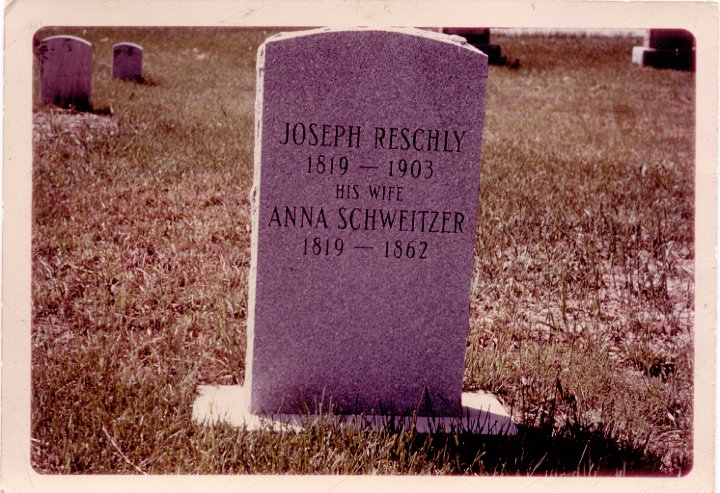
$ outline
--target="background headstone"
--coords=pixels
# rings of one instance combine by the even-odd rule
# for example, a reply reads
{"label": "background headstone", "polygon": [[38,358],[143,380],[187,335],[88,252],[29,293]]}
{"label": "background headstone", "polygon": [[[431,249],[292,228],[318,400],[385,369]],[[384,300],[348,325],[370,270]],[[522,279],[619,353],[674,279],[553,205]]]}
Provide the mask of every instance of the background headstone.
{"label": "background headstone", "polygon": [[444,27],[441,31],[446,34],[456,35],[464,37],[470,44],[478,49],[488,56],[488,63],[492,65],[501,65],[506,63],[501,54],[501,48],[499,44],[492,44],[490,41],[490,28],[449,27]]}
{"label": "background headstone", "polygon": [[694,47],[694,36],[689,31],[682,29],[650,29],[646,39],[647,46],[651,48],[658,49],[683,50],[692,50]]}
{"label": "background headstone", "polygon": [[117,79],[141,81],[143,77],[142,72],[142,66],[143,48],[137,44],[124,42],[113,45],[113,54],[112,77]]}
{"label": "background headstone", "polygon": [[633,47],[632,56],[633,63],[645,66],[681,70],[695,70],[695,38],[689,31],[681,29],[650,29],[645,37],[644,46]]}
{"label": "background headstone", "polygon": [[74,107],[78,110],[84,111],[91,109],[92,77],[92,45],[87,41],[78,37],[61,35],[44,38],[40,44],[41,100],[43,104],[52,104],[63,107]]}
{"label": "background headstone", "polygon": [[256,119],[256,144],[246,378],[253,413],[295,412],[320,401],[336,404],[338,412],[357,413],[418,412],[422,415],[459,415],[469,314],[469,296],[479,188],[480,156],[488,57],[457,38],[415,29],[393,30],[358,29],[343,31],[321,29],[270,37],[259,50]]}

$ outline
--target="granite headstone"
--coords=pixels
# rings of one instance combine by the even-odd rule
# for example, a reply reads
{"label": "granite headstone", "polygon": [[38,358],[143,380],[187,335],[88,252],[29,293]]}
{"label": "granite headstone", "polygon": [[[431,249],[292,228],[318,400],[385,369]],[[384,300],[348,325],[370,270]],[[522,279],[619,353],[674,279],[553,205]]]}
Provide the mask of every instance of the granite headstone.
{"label": "granite headstone", "polygon": [[91,106],[92,80],[92,45],[87,41],[78,37],[61,35],[46,38],[41,41],[40,48],[41,100],[43,104],[51,104],[63,107],[73,107],[79,110],[89,110]]}
{"label": "granite headstone", "polygon": [[443,27],[442,32],[446,34],[461,36],[465,38],[471,45],[475,47],[488,56],[488,64],[493,65],[502,65],[505,61],[501,53],[501,48],[499,44],[490,43],[490,28],[454,27]]}
{"label": "granite headstone", "polygon": [[246,379],[252,413],[294,412],[312,408],[321,401],[342,413],[388,413],[457,416],[460,412],[469,311],[469,296],[479,190],[480,155],[488,58],[459,37],[412,29],[317,30],[281,34],[268,39],[259,49],[256,115],[256,137]]}
{"label": "granite headstone", "polygon": [[112,77],[117,79],[142,81],[142,68],[143,48],[137,44],[124,42],[113,45],[113,54]]}
{"label": "granite headstone", "polygon": [[632,54],[632,61],[636,64],[656,68],[695,71],[695,39],[692,33],[683,29],[650,29],[645,37],[644,45],[633,47]]}

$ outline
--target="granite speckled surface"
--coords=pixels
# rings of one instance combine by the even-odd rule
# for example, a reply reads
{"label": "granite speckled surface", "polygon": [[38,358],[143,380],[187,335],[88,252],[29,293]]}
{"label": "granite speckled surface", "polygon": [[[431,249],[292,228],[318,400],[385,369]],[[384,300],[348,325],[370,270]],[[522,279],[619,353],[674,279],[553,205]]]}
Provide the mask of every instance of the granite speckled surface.
{"label": "granite speckled surface", "polygon": [[322,29],[270,37],[259,50],[252,244],[246,378],[252,412],[294,412],[306,405],[312,410],[315,402],[334,403],[337,411],[349,413],[410,413],[450,416],[460,414],[465,349],[468,327],[470,282],[477,211],[487,57],[457,37],[413,29],[382,30],[368,29],[338,30]]}
{"label": "granite speckled surface", "polygon": [[137,44],[126,42],[113,44],[113,55],[112,74],[113,78],[128,80],[141,80],[143,76],[142,69],[143,48]]}
{"label": "granite speckled surface", "polygon": [[43,104],[52,104],[65,107],[72,106],[79,110],[87,110],[91,108],[92,84],[92,44],[77,36],[53,36],[43,39],[40,45],[41,100]]}

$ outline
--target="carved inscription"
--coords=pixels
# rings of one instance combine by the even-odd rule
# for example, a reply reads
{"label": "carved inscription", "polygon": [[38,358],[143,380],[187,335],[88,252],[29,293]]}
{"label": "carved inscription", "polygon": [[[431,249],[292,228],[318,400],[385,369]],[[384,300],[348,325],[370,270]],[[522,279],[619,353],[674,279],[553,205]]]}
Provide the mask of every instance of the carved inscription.
{"label": "carved inscription", "polygon": [[[298,254],[311,257],[335,257],[359,251],[372,251],[383,259],[410,259],[423,260],[432,257],[432,235],[447,235],[468,234],[465,215],[462,211],[418,209],[403,206],[403,201],[410,194],[416,193],[413,186],[441,178],[443,170],[443,153],[462,153],[466,129],[417,128],[378,126],[369,127],[331,123],[287,121],[280,126],[274,139],[280,146],[307,147],[308,153],[304,162],[297,162],[294,172],[316,179],[340,179],[328,184],[328,194],[323,203],[330,199],[338,200],[337,208],[312,204],[273,204],[261,220],[270,228],[293,228],[307,230],[307,234],[298,246]],[[385,233],[377,244],[356,243],[351,235],[358,230]],[[370,149],[381,154],[376,162],[355,162],[352,155],[352,149]],[[352,202],[360,199],[378,201],[378,207],[353,207]],[[394,233],[413,233],[394,239],[387,239],[387,235]],[[387,151],[394,151],[391,159],[386,159]],[[356,183],[352,178],[360,178]]]}

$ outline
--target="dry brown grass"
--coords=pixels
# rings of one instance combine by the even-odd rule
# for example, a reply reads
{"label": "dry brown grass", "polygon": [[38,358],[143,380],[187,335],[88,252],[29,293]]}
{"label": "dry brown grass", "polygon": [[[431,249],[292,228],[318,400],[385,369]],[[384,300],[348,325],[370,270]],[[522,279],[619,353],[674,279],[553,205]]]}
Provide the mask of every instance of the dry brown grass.
{"label": "dry brown grass", "polygon": [[[694,75],[638,68],[630,65],[631,38],[497,37],[505,53],[522,61],[519,69],[492,67],[489,79],[478,234],[464,387],[493,391],[507,403],[524,430],[517,439],[487,439],[341,430],[320,421],[298,436],[196,426],[189,417],[196,387],[200,383],[230,384],[243,382],[249,257],[249,190],[252,178],[255,49],[270,32],[225,29],[63,29],[95,43],[95,115],[35,106],[34,118],[33,207],[33,465],[41,472],[256,473],[506,473],[595,474],[682,473],[692,465],[694,193]],[[139,84],[109,79],[110,46],[121,39],[139,42],[146,52],[146,83]]]}

